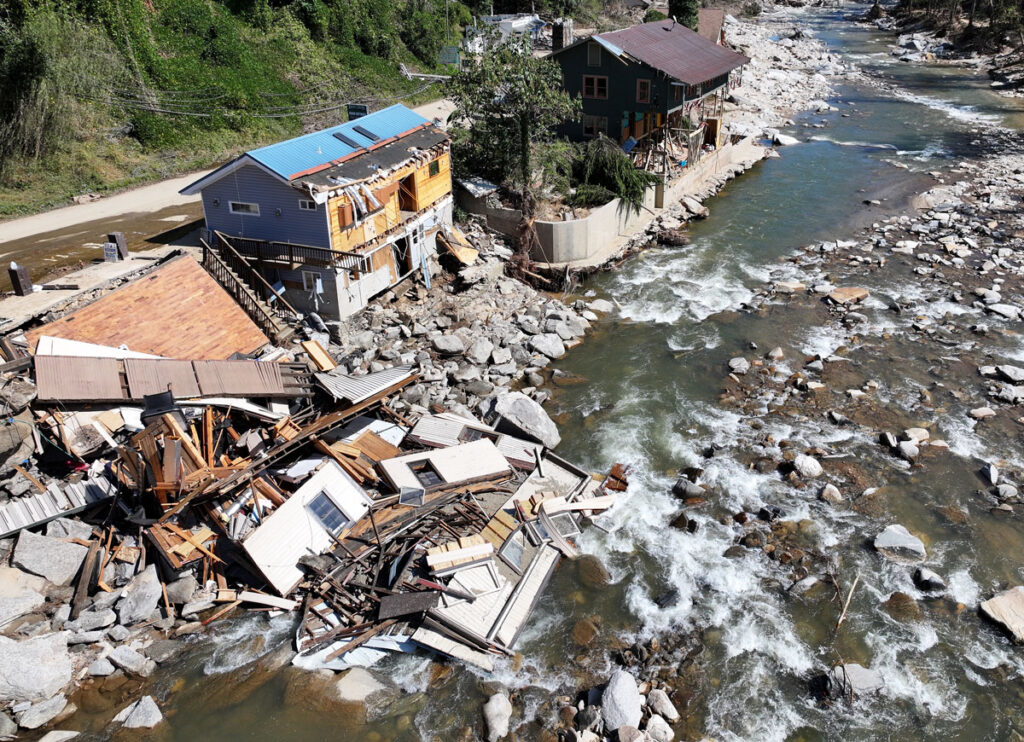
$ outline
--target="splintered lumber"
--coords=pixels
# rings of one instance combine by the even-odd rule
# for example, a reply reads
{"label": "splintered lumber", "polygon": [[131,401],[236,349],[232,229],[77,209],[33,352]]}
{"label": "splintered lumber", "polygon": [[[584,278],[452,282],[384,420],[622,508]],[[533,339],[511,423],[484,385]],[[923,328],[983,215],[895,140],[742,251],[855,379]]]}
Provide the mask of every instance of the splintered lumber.
{"label": "splintered lumber", "polygon": [[555,497],[544,500],[541,506],[545,512],[551,515],[563,512],[574,511],[602,511],[611,507],[616,501],[616,495],[605,495],[572,502],[567,502],[564,497]]}
{"label": "splintered lumber", "polygon": [[[209,539],[213,532],[204,527],[199,534],[193,534],[181,528],[175,524],[169,522],[162,525],[176,535],[193,545],[202,553],[220,564],[224,562],[203,545],[203,541]],[[202,541],[198,538],[209,532]]]}
{"label": "splintered lumber", "polygon": [[375,463],[400,456],[402,452],[398,447],[394,446],[370,430],[366,430],[351,442],[352,447]]}
{"label": "splintered lumber", "polygon": [[89,543],[89,550],[83,563],[73,597],[70,618],[75,619],[86,604],[88,598],[91,585],[97,573],[97,567],[100,562],[100,553],[102,549],[102,539],[95,539]]}
{"label": "splintered lumber", "polygon": [[242,601],[240,600],[236,600],[217,611],[211,616],[203,621],[201,625],[205,626],[222,617],[241,605]]}
{"label": "splintered lumber", "polygon": [[300,345],[320,371],[329,371],[334,369],[337,365],[323,347],[315,340],[308,340],[300,343]]}
{"label": "splintered lumber", "polygon": [[26,478],[40,493],[44,493],[47,491],[45,486],[40,481],[21,466],[15,463],[13,467],[16,471]]}
{"label": "splintered lumber", "polygon": [[299,605],[298,601],[293,600],[270,595],[264,593],[253,591],[242,591],[237,594],[237,599],[243,602],[255,603],[287,611],[295,610]]}
{"label": "splintered lumber", "polygon": [[356,648],[394,624],[397,619],[387,619],[361,634],[354,639],[327,656],[324,661],[329,662]]}
{"label": "splintered lumber", "polygon": [[215,449],[213,436],[214,422],[214,413],[212,407],[205,407],[203,413],[203,444],[206,454],[206,464],[212,468],[215,464]]}
{"label": "splintered lumber", "polygon": [[286,501],[285,496],[272,484],[262,477],[257,477],[252,481],[252,485],[259,494],[265,497],[269,500],[276,506],[283,505]]}
{"label": "splintered lumber", "polygon": [[178,425],[177,421],[172,414],[168,413],[161,416],[161,420],[164,424],[171,435],[180,440],[181,440],[183,451],[190,459],[195,468],[205,468],[207,463],[200,451],[196,447],[190,434],[186,432]]}

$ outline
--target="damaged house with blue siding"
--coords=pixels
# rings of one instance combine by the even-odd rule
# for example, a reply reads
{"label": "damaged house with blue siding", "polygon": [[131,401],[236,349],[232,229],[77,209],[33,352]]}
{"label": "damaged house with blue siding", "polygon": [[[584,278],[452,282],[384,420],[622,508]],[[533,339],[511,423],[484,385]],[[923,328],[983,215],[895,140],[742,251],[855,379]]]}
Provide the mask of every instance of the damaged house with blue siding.
{"label": "damaged house with blue siding", "polygon": [[184,195],[201,194],[206,226],[207,267],[222,282],[244,280],[268,302],[280,301],[302,312],[316,312],[327,319],[342,319],[360,310],[374,296],[424,268],[428,257],[436,248],[436,234],[452,217],[449,136],[432,122],[399,104],[352,121],[247,152],[181,190]]}

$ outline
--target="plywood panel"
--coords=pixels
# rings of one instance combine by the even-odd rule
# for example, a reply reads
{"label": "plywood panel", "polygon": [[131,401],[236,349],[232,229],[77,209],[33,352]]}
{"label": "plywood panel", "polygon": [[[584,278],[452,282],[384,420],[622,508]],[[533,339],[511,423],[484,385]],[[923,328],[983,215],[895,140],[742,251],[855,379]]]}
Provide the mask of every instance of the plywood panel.
{"label": "plywood panel", "polygon": [[45,335],[111,346],[125,345],[131,350],[178,359],[225,359],[235,352],[251,353],[270,341],[226,292],[191,256],[181,256],[135,281],[60,319],[30,331],[26,335],[33,351],[40,336]]}

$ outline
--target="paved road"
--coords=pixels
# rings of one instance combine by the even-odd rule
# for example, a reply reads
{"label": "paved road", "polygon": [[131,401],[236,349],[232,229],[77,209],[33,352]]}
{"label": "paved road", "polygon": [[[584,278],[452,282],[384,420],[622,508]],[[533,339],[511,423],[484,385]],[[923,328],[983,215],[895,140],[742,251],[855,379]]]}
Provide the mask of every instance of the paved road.
{"label": "paved road", "polygon": [[[0,222],[0,244],[103,219],[109,219],[127,214],[148,214],[168,207],[197,202],[199,197],[182,197],[177,191],[210,171],[199,171],[191,174],[163,181],[102,198],[90,203],[73,205],[26,217]],[[440,99],[413,109],[426,118],[446,120],[453,106],[448,100]]]}

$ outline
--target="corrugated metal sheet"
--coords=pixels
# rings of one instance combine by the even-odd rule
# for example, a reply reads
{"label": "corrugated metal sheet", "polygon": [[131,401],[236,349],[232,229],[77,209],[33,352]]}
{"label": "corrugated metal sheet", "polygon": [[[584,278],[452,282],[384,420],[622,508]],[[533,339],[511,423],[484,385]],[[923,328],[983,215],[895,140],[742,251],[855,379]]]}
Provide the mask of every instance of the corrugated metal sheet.
{"label": "corrugated metal sheet", "polygon": [[631,56],[654,68],[664,72],[675,79],[694,85],[713,79],[749,62],[749,58],[711,42],[681,24],[668,20],[643,24],[612,32],[600,34],[600,38],[617,46]]}
{"label": "corrugated metal sheet", "polygon": [[203,395],[216,396],[221,395],[262,397],[282,394],[284,390],[280,367],[276,363],[253,361],[194,361],[193,365],[200,390]]}
{"label": "corrugated metal sheet", "polygon": [[191,361],[127,359],[123,362],[131,398],[141,400],[144,396],[168,391],[168,385],[176,398],[196,397],[200,395],[200,390]]}
{"label": "corrugated metal sheet", "polygon": [[375,143],[354,130],[357,125],[372,132],[382,140],[399,135],[428,122],[425,118],[400,104],[389,107],[370,114],[357,120],[250,151],[248,155],[286,180],[291,180],[297,174],[344,157],[358,150],[346,144],[332,135],[337,132],[359,144],[369,147]]}
{"label": "corrugated metal sheet", "polygon": [[93,358],[50,356],[41,356],[34,358],[38,399],[44,400],[87,401],[120,401],[126,399],[119,377],[119,360],[110,358]]}
{"label": "corrugated metal sheet", "polygon": [[386,389],[411,376],[413,372],[411,366],[398,366],[384,371],[358,376],[336,373],[318,373],[314,375],[317,382],[330,394],[337,400],[356,404]]}
{"label": "corrugated metal sheet", "polygon": [[713,43],[718,44],[722,31],[726,14],[724,9],[718,8],[700,8],[698,11],[698,23],[697,32],[704,38]]}

